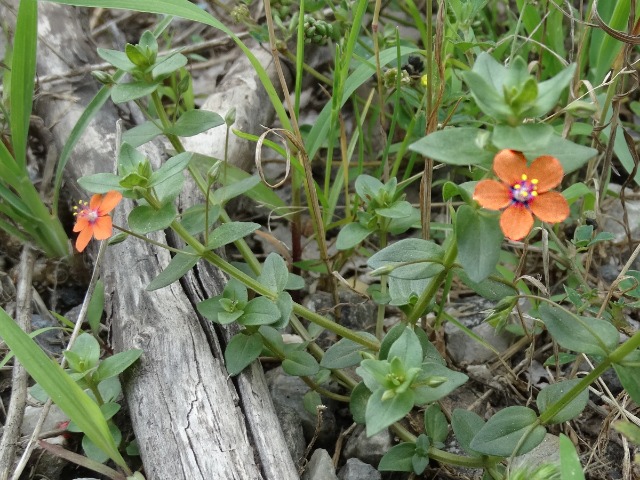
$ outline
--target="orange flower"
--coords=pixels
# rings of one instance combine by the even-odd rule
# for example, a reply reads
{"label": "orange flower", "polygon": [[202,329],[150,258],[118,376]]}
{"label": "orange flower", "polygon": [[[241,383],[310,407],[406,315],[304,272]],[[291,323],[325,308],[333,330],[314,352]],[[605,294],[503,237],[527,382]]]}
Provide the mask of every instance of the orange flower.
{"label": "orange flower", "polygon": [[92,237],[98,240],[103,240],[109,238],[112,234],[113,229],[111,217],[108,215],[122,199],[122,194],[116,191],[110,191],[104,195],[98,194],[92,196],[89,203],[80,201],[80,210],[77,205],[74,208],[77,219],[76,223],[73,229],[74,232],[80,232],[76,242],[76,248],[80,253],[85,249]]}
{"label": "orange flower", "polygon": [[500,225],[505,236],[513,240],[520,240],[528,234],[533,226],[534,220],[533,215],[546,222],[553,223],[561,222],[569,216],[569,205],[561,193],[548,191],[560,184],[563,176],[563,170],[559,161],[553,156],[539,156],[528,167],[525,157],[521,152],[506,149],[498,152],[494,159],[493,170],[502,182],[491,180],[481,180],[476,186],[473,197],[482,207],[494,210],[504,209],[500,219]]}

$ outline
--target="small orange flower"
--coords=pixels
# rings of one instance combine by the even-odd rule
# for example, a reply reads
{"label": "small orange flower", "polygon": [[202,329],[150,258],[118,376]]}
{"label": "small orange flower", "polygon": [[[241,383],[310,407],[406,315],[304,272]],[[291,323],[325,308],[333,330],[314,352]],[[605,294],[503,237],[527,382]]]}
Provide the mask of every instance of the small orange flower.
{"label": "small orange flower", "polygon": [[528,234],[533,226],[534,215],[544,222],[555,223],[561,222],[569,216],[569,205],[561,193],[548,191],[559,185],[563,176],[563,169],[557,158],[548,155],[538,157],[528,167],[526,159],[521,152],[506,149],[498,152],[494,159],[493,170],[502,182],[491,180],[481,180],[476,186],[473,197],[482,207],[494,210],[504,209],[500,219],[500,225],[505,236],[513,240],[520,240]]}
{"label": "small orange flower", "polygon": [[108,215],[122,199],[122,194],[116,191],[110,191],[104,195],[99,194],[93,195],[88,203],[79,201],[80,209],[77,205],[74,208],[77,219],[76,223],[73,229],[74,232],[80,232],[76,242],[76,248],[80,253],[85,249],[92,237],[98,240],[103,240],[109,238],[112,234],[113,229],[111,217]]}

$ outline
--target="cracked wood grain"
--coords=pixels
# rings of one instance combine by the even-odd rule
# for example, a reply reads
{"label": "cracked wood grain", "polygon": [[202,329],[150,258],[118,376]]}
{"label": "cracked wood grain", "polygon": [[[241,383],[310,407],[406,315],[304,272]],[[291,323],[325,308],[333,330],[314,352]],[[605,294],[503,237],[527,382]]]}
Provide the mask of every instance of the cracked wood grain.
{"label": "cracked wood grain", "polygon": [[[285,445],[261,370],[257,366],[234,382],[229,379],[223,365],[220,343],[224,344],[229,335],[214,331],[198,317],[181,283],[148,293],[144,287],[170,262],[169,252],[133,239],[108,248],[103,268],[107,316],[111,326],[115,352],[139,347],[144,350],[141,359],[125,377],[124,391],[145,469],[146,478],[153,480],[175,479],[286,480],[298,478]],[[95,49],[84,28],[88,23],[87,10],[43,3],[39,7],[39,75],[60,74],[96,60]],[[117,110],[109,102],[89,127],[73,154],[66,171],[66,191],[76,197],[87,198],[78,188],[75,179],[91,173],[113,171],[115,151],[115,123],[127,109]],[[99,85],[89,76],[39,87],[36,112],[52,132],[56,146],[60,150],[84,108],[97,91]],[[221,291],[225,277],[215,270],[209,270],[198,280],[207,285],[207,295]],[[151,144],[144,151],[156,168],[166,156],[161,145]],[[11,0],[0,6],[0,16],[12,24],[18,0]],[[133,203],[125,201],[115,210],[114,223],[124,225]],[[164,232],[157,232],[151,237],[160,242],[167,242]]]}

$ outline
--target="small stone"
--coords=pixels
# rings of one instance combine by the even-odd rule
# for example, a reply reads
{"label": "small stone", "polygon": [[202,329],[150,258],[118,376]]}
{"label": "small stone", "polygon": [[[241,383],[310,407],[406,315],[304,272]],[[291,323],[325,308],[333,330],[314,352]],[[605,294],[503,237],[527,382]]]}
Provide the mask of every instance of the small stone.
{"label": "small stone", "polygon": [[536,468],[544,464],[560,464],[559,445],[559,437],[552,434],[547,433],[541,443],[532,450],[514,459],[511,466],[512,469],[531,468]]}
{"label": "small stone", "polygon": [[54,327],[35,336],[35,341],[47,352],[54,355],[60,355],[64,348],[64,338],[58,321],[48,316],[43,316],[33,313],[31,320],[31,327],[32,331],[41,329]]}
{"label": "small stone", "polygon": [[[309,387],[298,377],[286,375],[280,366],[266,373],[266,379],[273,402],[277,409],[282,410],[291,410],[297,413],[300,419],[304,432],[305,438],[308,442],[316,435],[317,417],[308,412],[304,407],[303,402],[304,395],[309,391]],[[318,445],[330,445],[334,442],[337,428],[335,416],[329,407],[323,410],[322,415],[322,420],[316,439]]]}
{"label": "small stone", "polygon": [[299,415],[293,410],[276,405],[275,407],[277,416],[284,435],[286,445],[295,464],[299,464],[305,453],[306,443],[301,420]]}
{"label": "small stone", "polygon": [[[37,406],[27,405],[25,411],[21,428],[21,434],[24,436],[31,436],[43,410],[43,406]],[[42,432],[52,431],[61,428],[61,425],[70,420],[60,409],[57,405],[52,404],[46,419],[42,427]]]}
{"label": "small stone", "polygon": [[316,449],[313,453],[305,471],[300,480],[337,480],[333,463],[329,453],[323,449]]}
{"label": "small stone", "polygon": [[365,427],[358,427],[353,435],[347,441],[343,453],[344,459],[357,458],[368,464],[377,466],[384,454],[388,452],[393,445],[393,439],[391,433],[386,429],[371,437],[367,437]]}
{"label": "small stone", "polygon": [[379,480],[382,478],[380,473],[373,466],[363,462],[356,458],[352,458],[347,461],[338,474],[338,480]]}
{"label": "small stone", "polygon": [[[496,358],[496,354],[474,339],[450,323],[445,324],[445,331],[447,334],[447,350],[452,361],[457,365],[466,364],[481,364]],[[483,323],[470,329],[500,352],[509,348],[511,335],[506,333],[497,334],[495,329],[489,323]]]}

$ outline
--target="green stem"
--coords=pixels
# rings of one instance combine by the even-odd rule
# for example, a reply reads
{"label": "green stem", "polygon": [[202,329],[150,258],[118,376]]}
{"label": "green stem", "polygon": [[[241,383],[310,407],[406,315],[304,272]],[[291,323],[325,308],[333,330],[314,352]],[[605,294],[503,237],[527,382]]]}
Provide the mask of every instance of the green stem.
{"label": "green stem", "polygon": [[454,264],[457,256],[457,243],[455,237],[452,236],[447,239],[448,243],[443,260],[444,269],[433,278],[423,293],[422,293],[414,307],[407,317],[407,322],[414,325],[422,315],[430,303],[437,293],[440,287],[447,277],[449,271]]}
{"label": "green stem", "polygon": [[[502,459],[494,457],[482,456],[484,457],[471,457],[453,454],[430,446],[428,454],[431,459],[444,464],[460,466],[470,468],[490,468],[500,462]],[[398,423],[394,423],[390,428],[403,441],[415,443],[416,437],[403,426]]]}
{"label": "green stem", "polygon": [[[640,332],[638,332],[612,352],[598,365],[588,374],[584,377],[573,387],[548,409],[540,415],[539,422],[544,425],[551,421],[558,413],[594,382],[609,368],[614,364],[620,364],[626,357],[640,346]],[[521,297],[544,301],[553,305],[558,306],[549,299],[542,297],[527,295],[522,295]]]}

